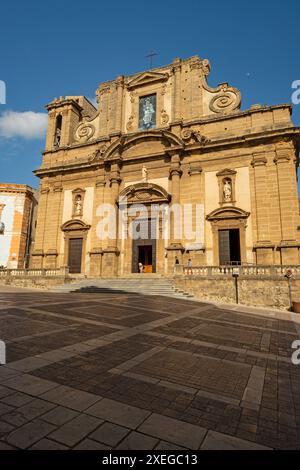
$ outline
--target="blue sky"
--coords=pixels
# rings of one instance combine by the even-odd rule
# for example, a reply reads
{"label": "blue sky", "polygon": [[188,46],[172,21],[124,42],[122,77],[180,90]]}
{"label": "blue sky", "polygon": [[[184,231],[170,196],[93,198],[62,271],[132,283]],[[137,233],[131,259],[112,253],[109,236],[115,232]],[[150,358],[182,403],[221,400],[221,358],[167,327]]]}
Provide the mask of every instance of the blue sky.
{"label": "blue sky", "polygon": [[[299,59],[298,55],[300,2],[296,0],[280,1],[253,0],[248,2],[230,0],[213,2],[190,0],[184,2],[176,0],[124,1],[103,2],[92,0],[81,1],[73,0],[29,1],[11,0],[0,5],[0,79],[6,82],[7,90],[6,105],[0,105],[0,182],[25,183],[37,187],[38,181],[31,171],[40,165],[44,141],[45,115],[36,113],[45,113],[44,105],[55,97],[63,95],[85,95],[92,98],[99,83],[122,74],[126,75],[147,69],[149,64],[145,56],[152,49],[158,53],[153,66],[168,64],[176,57],[184,58],[197,54],[210,60],[212,68],[208,83],[213,86],[225,81],[240,89],[242,96],[242,110],[255,103],[268,104],[287,103],[291,101],[291,83],[295,80],[300,80]],[[295,125],[300,125],[300,104],[293,107],[293,120]]]}

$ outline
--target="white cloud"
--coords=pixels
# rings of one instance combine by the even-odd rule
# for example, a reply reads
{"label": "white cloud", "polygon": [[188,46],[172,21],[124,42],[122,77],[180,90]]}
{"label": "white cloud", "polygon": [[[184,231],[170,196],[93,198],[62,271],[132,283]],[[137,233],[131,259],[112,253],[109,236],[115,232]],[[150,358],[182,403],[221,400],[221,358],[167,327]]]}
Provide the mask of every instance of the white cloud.
{"label": "white cloud", "polygon": [[43,138],[45,134],[47,126],[47,120],[48,118],[46,113],[38,113],[31,111],[22,112],[8,111],[4,111],[0,116],[0,136],[8,139],[15,137],[21,137],[27,139],[32,139]]}

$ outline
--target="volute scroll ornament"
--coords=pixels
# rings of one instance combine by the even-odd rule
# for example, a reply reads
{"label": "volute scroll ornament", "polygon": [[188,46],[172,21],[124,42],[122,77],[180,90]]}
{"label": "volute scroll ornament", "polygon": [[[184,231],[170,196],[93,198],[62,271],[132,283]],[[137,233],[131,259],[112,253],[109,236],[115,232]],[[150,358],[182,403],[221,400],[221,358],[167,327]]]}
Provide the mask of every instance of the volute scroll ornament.
{"label": "volute scroll ornament", "polygon": [[89,123],[83,122],[77,128],[75,132],[75,137],[76,141],[85,142],[92,138],[95,133],[95,128],[93,124]]}
{"label": "volute scroll ornament", "polygon": [[161,123],[163,124],[167,124],[169,120],[169,115],[167,114],[165,109],[162,109],[161,112]]}
{"label": "volute scroll ornament", "polygon": [[103,156],[107,148],[107,146],[106,145],[102,145],[102,146],[94,151],[88,158],[90,162],[97,160],[103,159]]}
{"label": "volute scroll ornament", "polygon": [[184,128],[186,129],[182,129],[181,133],[181,137],[184,141],[188,141],[192,139],[193,137],[194,141],[191,143],[197,142],[201,144],[205,144],[209,142],[209,139],[201,134],[200,132],[196,131],[193,130],[189,128]]}
{"label": "volute scroll ornament", "polygon": [[210,110],[216,113],[223,113],[231,111],[239,107],[240,103],[240,97],[239,93],[236,93],[230,90],[227,91],[226,92],[224,88],[220,93],[213,97],[209,105]]}

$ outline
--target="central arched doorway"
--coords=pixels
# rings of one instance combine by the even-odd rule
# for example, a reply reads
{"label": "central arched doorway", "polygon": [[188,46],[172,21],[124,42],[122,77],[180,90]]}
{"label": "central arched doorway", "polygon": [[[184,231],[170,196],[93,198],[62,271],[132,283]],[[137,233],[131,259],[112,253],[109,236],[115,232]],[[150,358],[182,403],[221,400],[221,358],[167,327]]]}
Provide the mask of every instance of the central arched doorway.
{"label": "central arched doorway", "polygon": [[165,189],[155,183],[142,182],[127,187],[120,193],[119,204],[119,210],[127,209],[127,220],[126,233],[122,241],[121,254],[121,270],[124,274],[129,273],[139,273],[139,263],[142,263],[144,267],[144,272],[149,273],[164,272],[165,256],[165,249],[167,245],[167,240],[164,236],[164,222],[171,196]]}

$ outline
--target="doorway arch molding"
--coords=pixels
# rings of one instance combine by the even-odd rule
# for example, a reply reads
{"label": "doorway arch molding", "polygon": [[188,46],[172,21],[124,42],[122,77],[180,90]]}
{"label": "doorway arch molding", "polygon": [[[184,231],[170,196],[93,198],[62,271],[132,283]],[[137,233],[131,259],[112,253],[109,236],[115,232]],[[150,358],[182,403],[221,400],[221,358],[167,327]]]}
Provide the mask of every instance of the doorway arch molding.
{"label": "doorway arch molding", "polygon": [[81,272],[85,272],[85,263],[86,243],[88,232],[91,226],[78,219],[72,219],[74,220],[69,220],[64,223],[61,227],[61,229],[64,234],[64,265],[68,267],[70,239],[82,239],[82,249],[81,268]]}
{"label": "doorway arch molding", "polygon": [[214,265],[219,265],[219,258],[220,260],[219,251],[219,231],[222,230],[238,229],[240,238],[240,246],[241,262],[242,264],[247,262],[246,251],[246,234],[247,220],[250,214],[250,212],[245,211],[240,208],[232,206],[227,206],[216,209],[206,216],[206,220],[210,222],[212,231],[213,243],[213,259]]}

